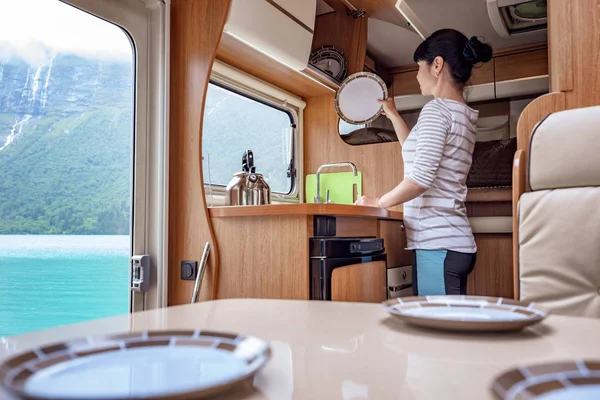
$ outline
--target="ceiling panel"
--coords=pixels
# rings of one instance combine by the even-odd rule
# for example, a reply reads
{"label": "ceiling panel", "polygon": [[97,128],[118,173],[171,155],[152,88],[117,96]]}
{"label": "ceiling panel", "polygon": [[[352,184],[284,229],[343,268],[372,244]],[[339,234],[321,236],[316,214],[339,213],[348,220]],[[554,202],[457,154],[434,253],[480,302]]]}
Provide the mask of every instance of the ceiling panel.
{"label": "ceiling panel", "polygon": [[487,12],[486,0],[406,0],[411,8],[419,17],[431,33],[438,29],[449,28],[457,29],[469,37],[474,36],[481,37],[495,49],[503,48],[539,42],[547,41],[547,35],[546,31],[507,38],[501,37],[493,28]]}
{"label": "ceiling panel", "polygon": [[[486,0],[405,0],[418,17],[423,23],[428,32],[432,33],[438,29],[451,28],[459,30],[468,37],[476,35],[496,49],[547,41],[547,31],[508,38],[501,37],[492,27],[487,11]],[[384,7],[381,7],[387,0],[380,0],[373,3],[381,6],[373,8],[369,20],[368,43],[368,51],[390,67],[413,63],[412,54],[421,41],[420,37],[412,32],[399,26],[379,20]]]}
{"label": "ceiling panel", "polygon": [[368,52],[388,67],[414,63],[412,58],[415,48],[423,41],[420,37],[412,31],[390,23],[375,19],[370,18],[368,22],[368,39],[367,44]]}

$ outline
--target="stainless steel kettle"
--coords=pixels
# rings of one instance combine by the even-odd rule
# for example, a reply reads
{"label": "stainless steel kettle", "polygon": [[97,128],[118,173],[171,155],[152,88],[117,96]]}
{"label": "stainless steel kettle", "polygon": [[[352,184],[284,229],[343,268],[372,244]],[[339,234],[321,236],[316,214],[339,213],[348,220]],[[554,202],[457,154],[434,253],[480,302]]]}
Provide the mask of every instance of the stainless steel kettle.
{"label": "stainless steel kettle", "polygon": [[256,168],[254,165],[254,158],[252,150],[247,150],[242,157],[242,172],[235,173],[233,178],[226,187],[226,204],[231,206],[248,205],[259,205],[270,204],[270,188],[261,174],[256,173]]}

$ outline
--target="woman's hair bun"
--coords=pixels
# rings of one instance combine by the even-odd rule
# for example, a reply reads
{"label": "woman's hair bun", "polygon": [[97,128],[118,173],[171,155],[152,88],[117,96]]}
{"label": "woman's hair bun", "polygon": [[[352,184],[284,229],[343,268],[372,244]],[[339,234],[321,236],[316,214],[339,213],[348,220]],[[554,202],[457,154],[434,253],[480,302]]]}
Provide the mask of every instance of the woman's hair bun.
{"label": "woman's hair bun", "polygon": [[466,42],[463,51],[463,55],[465,60],[473,64],[476,64],[480,62],[487,62],[491,60],[492,56],[492,48],[487,44],[481,42],[477,37],[473,36]]}

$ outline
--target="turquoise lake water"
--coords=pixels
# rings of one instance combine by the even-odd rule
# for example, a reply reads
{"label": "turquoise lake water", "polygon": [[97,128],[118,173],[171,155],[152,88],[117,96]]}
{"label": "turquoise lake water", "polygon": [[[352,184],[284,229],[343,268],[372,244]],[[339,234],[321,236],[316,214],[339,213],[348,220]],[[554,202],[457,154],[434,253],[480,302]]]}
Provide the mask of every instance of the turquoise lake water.
{"label": "turquoise lake water", "polygon": [[129,313],[129,294],[128,290],[130,245],[128,236],[80,236],[0,235],[0,336],[5,336],[93,319]]}

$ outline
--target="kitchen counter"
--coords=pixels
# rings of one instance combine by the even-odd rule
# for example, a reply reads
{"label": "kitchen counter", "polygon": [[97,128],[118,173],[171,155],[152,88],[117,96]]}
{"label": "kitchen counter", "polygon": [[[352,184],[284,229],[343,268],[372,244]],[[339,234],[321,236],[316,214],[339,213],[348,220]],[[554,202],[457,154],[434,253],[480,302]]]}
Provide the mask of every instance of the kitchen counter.
{"label": "kitchen counter", "polygon": [[398,220],[402,220],[402,213],[378,208],[338,204],[327,204],[299,203],[297,204],[275,204],[255,206],[239,206],[213,207],[209,208],[209,214],[211,218],[243,217],[272,216],[283,216],[302,215],[306,216],[315,215],[354,217],[366,217],[379,219]]}
{"label": "kitchen counter", "polygon": [[[365,304],[330,302],[237,299],[201,303],[167,308],[93,321],[0,339],[0,359],[36,346],[89,335],[99,335],[150,330],[208,329],[256,336],[271,343],[273,357],[251,383],[219,398],[244,400],[329,399],[406,399],[410,400],[443,399],[466,399],[489,400],[495,399],[489,388],[494,378],[507,369],[521,363],[532,364],[549,361],[600,358],[600,349],[597,339],[600,328],[600,319],[577,318],[551,315],[542,323],[518,333],[502,334],[452,334],[412,328],[393,318],[378,304]],[[7,399],[6,394],[0,393],[0,398]]]}
{"label": "kitchen counter", "polygon": [[[387,253],[395,253],[397,247],[405,248],[401,230],[403,213],[377,208],[351,205],[302,203],[298,204],[277,204],[254,206],[238,206],[209,208],[213,231],[218,244],[219,260],[217,299],[241,298],[260,298],[306,300],[310,299],[311,278],[309,244],[310,237],[385,237]],[[386,224],[396,225],[394,227],[380,228]],[[348,288],[348,290],[357,290],[360,288]]]}

